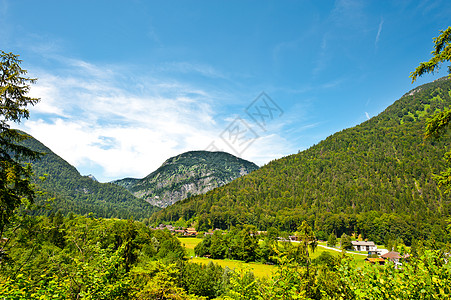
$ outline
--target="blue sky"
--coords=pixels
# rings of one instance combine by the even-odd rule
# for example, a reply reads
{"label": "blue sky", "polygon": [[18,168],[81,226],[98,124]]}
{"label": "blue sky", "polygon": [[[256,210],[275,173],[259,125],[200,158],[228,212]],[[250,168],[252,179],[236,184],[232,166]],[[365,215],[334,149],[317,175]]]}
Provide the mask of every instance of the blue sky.
{"label": "blue sky", "polygon": [[333,133],[358,124],[379,113],[409,90],[446,74],[444,66],[438,74],[425,76],[412,85],[409,75],[421,61],[429,60],[433,44],[431,40],[450,25],[451,1],[186,1],[50,1],[0,0],[0,50],[21,55],[23,65],[38,82],[32,89],[31,94],[41,98],[41,102],[31,109],[31,118],[20,123],[20,128],[30,133],[78,169],[83,175],[92,174],[101,181],[130,177],[141,178],[153,171],[169,157],[191,150],[223,150],[262,165],[274,159],[306,149]]}

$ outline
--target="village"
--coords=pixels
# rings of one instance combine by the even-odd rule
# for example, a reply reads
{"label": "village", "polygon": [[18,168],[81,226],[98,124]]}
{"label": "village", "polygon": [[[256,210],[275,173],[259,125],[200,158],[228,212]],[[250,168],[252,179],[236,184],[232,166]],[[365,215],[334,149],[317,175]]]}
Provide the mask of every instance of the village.
{"label": "village", "polygon": [[[351,242],[353,248],[348,250],[355,254],[367,256],[364,261],[371,264],[383,265],[389,262],[393,263],[396,268],[401,267],[403,262],[408,262],[410,255],[388,250],[383,248],[379,248],[373,241],[360,241],[356,240]],[[204,236],[213,235],[215,231],[220,231],[223,235],[228,232],[218,229],[211,229],[206,232],[197,232],[194,227],[177,227],[170,225],[161,224],[151,230],[166,230],[179,237],[195,237],[202,238]],[[279,242],[291,242],[295,243],[299,242],[298,237],[294,235],[290,235],[287,239],[282,237],[278,237]],[[317,241],[320,243],[316,246],[339,252],[344,251],[340,246],[340,248],[323,245],[324,241]],[[265,235],[267,231],[257,231],[254,235]],[[202,234],[203,236],[197,236]]]}

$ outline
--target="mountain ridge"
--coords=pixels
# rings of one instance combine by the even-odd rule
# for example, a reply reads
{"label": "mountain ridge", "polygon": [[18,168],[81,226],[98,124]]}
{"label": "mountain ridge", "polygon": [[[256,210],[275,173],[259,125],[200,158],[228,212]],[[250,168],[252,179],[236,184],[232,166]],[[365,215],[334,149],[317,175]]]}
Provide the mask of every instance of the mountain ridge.
{"label": "mountain ridge", "polygon": [[397,236],[410,243],[412,239],[430,237],[432,231],[436,240],[442,240],[447,236],[445,219],[451,215],[451,204],[449,196],[442,194],[431,175],[443,169],[443,154],[450,141],[449,137],[438,140],[423,140],[424,120],[434,112],[451,104],[451,81],[444,78],[412,89],[378,115],[354,127],[342,130],[304,151],[272,161],[255,172],[207,193],[184,200],[153,215],[151,219],[155,222],[183,219],[195,221],[199,230],[214,228],[225,228],[239,224],[252,224],[263,230],[272,227],[292,231],[306,219],[317,232],[333,233],[337,235],[358,233],[379,243],[389,236]]}
{"label": "mountain ridge", "polygon": [[[44,154],[41,159],[31,161],[34,174],[34,183],[47,194],[38,197],[37,204],[43,204],[49,198],[54,198],[49,209],[43,208],[33,213],[40,214],[50,214],[59,211],[64,214],[72,213],[84,215],[92,213],[97,217],[114,218],[123,218],[121,219],[133,218],[137,220],[149,218],[154,211],[159,209],[142,200],[135,197],[124,188],[119,186],[108,183],[99,183],[92,175],[82,176],[75,167],[71,165],[38,140],[27,134],[30,137],[20,143],[29,148]],[[42,181],[40,178],[46,178]]]}
{"label": "mountain ridge", "polygon": [[223,185],[239,177],[258,169],[258,165],[225,152],[189,151],[169,158],[157,169],[142,179],[129,178],[113,181],[113,183],[125,187],[137,197],[144,199],[153,205],[161,207],[165,207],[190,196],[205,193],[212,189]]}

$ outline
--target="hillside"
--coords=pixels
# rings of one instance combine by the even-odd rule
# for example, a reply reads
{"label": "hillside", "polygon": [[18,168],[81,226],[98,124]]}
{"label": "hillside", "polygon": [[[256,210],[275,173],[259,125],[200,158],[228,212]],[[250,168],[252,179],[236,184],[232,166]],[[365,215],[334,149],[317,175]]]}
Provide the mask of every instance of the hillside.
{"label": "hillside", "polygon": [[237,178],[258,169],[258,166],[251,162],[239,158],[224,152],[190,151],[168,159],[158,169],[142,179],[127,178],[112,182],[124,187],[133,193],[136,197],[141,198],[153,205],[161,207],[165,207],[193,195],[202,194],[228,183]]}
{"label": "hillside", "polygon": [[[49,214],[51,212],[60,211],[65,214],[70,212],[83,215],[92,212],[96,217],[119,218],[130,218],[139,219],[148,218],[157,208],[140,199],[138,199],[132,195],[125,189],[119,186],[108,183],[98,183],[93,176],[81,176],[79,172],[75,168],[33,137],[23,142],[24,145],[34,150],[45,154],[41,159],[33,162],[33,169],[35,173],[35,182],[40,189],[47,192],[46,196],[40,198],[38,202],[42,203],[43,200],[51,197],[55,198],[50,210],[42,209],[39,213]],[[47,180],[41,181],[38,177],[45,176]]]}
{"label": "hillside", "polygon": [[318,144],[302,152],[273,161],[247,176],[238,179],[229,184],[202,195],[189,198],[163,210],[153,216],[155,222],[183,219],[198,220],[197,229],[221,228],[244,223],[253,224],[262,230],[271,227],[294,231],[303,220],[308,220],[318,234],[325,236],[332,232],[339,236],[343,233],[360,233],[364,237],[380,243],[385,239],[402,238],[408,245],[413,239],[424,238],[442,241],[451,238],[446,231],[446,218],[451,215],[451,204],[449,196],[442,195],[431,175],[444,169],[443,155],[450,141],[449,137],[439,140],[423,140],[424,119],[433,112],[451,104],[451,82],[443,78],[414,89],[406,94],[379,115],[359,125],[334,134]]}

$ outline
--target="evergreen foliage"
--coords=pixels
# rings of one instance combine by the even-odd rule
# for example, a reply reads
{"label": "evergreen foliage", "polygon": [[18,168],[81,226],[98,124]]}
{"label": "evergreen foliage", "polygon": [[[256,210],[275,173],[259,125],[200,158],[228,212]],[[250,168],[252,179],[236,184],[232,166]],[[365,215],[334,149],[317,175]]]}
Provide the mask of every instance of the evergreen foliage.
{"label": "evergreen foliage", "polygon": [[446,230],[446,218],[451,215],[451,204],[449,196],[442,193],[431,176],[443,168],[444,145],[450,142],[448,137],[438,140],[424,140],[423,136],[425,120],[433,113],[451,105],[451,81],[443,78],[421,86],[409,92],[379,115],[359,125],[334,134],[318,144],[302,152],[273,161],[259,169],[224,186],[211,191],[179,202],[153,215],[151,221],[156,222],[184,219],[197,220],[198,228],[226,228],[240,224],[251,224],[262,230],[271,227],[293,232],[305,219],[316,232],[335,233],[339,235],[356,233],[377,243],[383,243],[386,234],[401,238],[408,245],[415,239],[432,239],[442,243],[451,239]]}
{"label": "evergreen foliage", "polygon": [[22,164],[23,159],[30,159],[38,157],[39,153],[17,144],[17,143],[26,139],[26,136],[14,130],[10,129],[10,122],[14,122],[19,123],[23,118],[27,119],[29,116],[28,106],[36,104],[40,99],[27,96],[31,85],[37,80],[26,76],[27,72],[19,66],[22,62],[17,55],[0,51],[0,237],[1,239],[5,227],[13,216],[16,209],[22,204],[26,205],[32,203],[35,197],[35,191],[30,181],[32,175],[32,171],[29,165]]}
{"label": "evergreen foliage", "polygon": [[[81,176],[76,169],[37,140],[29,136],[29,138],[21,142],[21,145],[33,150],[44,154],[40,159],[32,160],[33,171],[35,174],[35,184],[46,193],[38,199],[37,203],[43,205],[48,198],[53,198],[53,202],[48,207],[32,212],[35,214],[43,214],[48,215],[59,211],[65,214],[71,213],[85,215],[92,213],[96,217],[132,219],[138,220],[150,217],[152,213],[158,209],[143,200],[136,198],[124,188],[110,183],[100,183],[91,179],[87,176]],[[40,178],[46,178],[42,181]]]}
{"label": "evergreen foliage", "polygon": [[[432,51],[433,57],[427,62],[422,62],[411,75],[412,81],[413,82],[420,76],[426,73],[433,73],[438,69],[443,62],[451,62],[451,27],[446,28],[448,29],[441,31],[440,37],[434,38],[434,51]],[[451,109],[446,106],[443,110],[435,112],[435,113],[431,118],[427,120],[425,137],[433,137],[437,138],[443,135],[448,131],[451,118]],[[447,193],[451,192],[451,167],[447,167],[445,170],[434,176],[438,183],[445,188],[445,192]],[[445,159],[449,165],[451,162],[451,151],[445,152]],[[451,79],[451,66],[448,66],[449,75],[449,79]]]}

